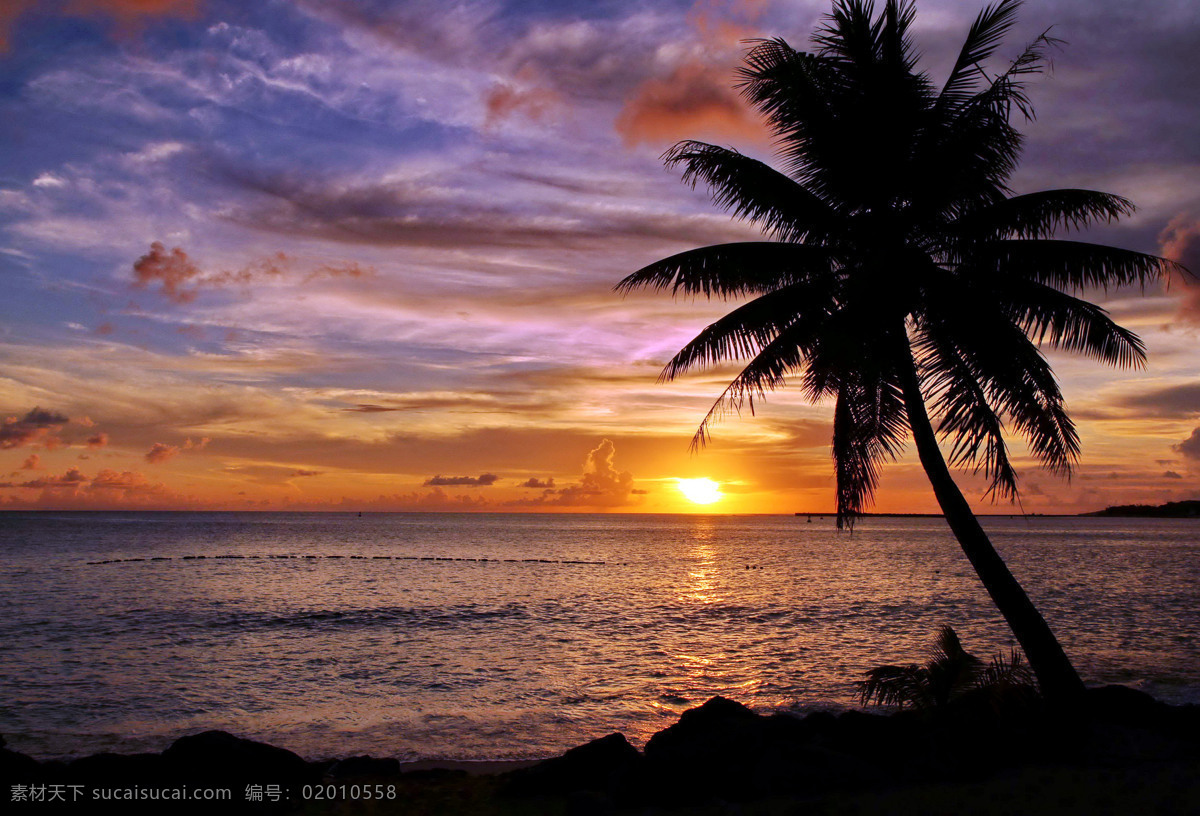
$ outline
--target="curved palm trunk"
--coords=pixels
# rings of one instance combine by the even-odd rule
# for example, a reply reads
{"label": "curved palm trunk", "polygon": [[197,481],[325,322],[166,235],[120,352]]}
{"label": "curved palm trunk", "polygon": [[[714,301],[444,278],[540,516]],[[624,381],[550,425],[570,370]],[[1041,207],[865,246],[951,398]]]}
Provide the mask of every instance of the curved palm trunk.
{"label": "curved palm trunk", "polygon": [[938,446],[936,436],[926,410],[911,353],[906,352],[907,362],[901,365],[904,401],[918,454],[948,524],[993,601],[1011,628],[1027,657],[1045,697],[1053,703],[1069,705],[1079,699],[1085,687],[1051,630],[993,546],[954,481]]}

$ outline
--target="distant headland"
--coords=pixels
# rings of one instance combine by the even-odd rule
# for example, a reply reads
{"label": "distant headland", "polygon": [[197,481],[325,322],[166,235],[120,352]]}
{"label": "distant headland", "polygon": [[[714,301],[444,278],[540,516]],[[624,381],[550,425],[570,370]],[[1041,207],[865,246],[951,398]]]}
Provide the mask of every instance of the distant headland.
{"label": "distant headland", "polygon": [[1170,502],[1158,506],[1138,504],[1111,506],[1099,511],[1081,514],[1085,516],[1102,517],[1150,517],[1173,518],[1195,518],[1200,517],[1200,500],[1184,500],[1186,501]]}

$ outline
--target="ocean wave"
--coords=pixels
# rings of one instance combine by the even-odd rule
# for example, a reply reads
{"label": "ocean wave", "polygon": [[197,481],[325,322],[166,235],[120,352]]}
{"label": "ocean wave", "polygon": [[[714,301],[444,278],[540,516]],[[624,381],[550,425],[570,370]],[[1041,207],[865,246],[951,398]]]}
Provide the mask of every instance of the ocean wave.
{"label": "ocean wave", "polygon": [[442,608],[418,607],[390,607],[304,610],[286,614],[238,613],[224,615],[208,622],[207,627],[243,631],[285,629],[359,628],[381,626],[428,627],[454,627],[472,623],[525,617],[529,614],[520,604],[508,604],[500,607],[469,605]]}

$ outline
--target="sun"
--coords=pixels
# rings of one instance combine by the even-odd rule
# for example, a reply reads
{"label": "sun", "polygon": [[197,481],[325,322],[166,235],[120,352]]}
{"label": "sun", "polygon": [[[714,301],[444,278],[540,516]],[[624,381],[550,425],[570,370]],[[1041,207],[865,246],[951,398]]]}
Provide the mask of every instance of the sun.
{"label": "sun", "polygon": [[717,482],[707,478],[694,478],[692,479],[677,479],[677,486],[687,499],[696,504],[710,504],[724,498]]}

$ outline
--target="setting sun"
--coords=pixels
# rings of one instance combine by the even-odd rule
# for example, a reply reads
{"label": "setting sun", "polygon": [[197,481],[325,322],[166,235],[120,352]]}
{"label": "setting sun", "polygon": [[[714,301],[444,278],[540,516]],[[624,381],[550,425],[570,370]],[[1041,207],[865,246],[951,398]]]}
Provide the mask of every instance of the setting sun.
{"label": "setting sun", "polygon": [[696,504],[711,504],[723,498],[717,482],[707,478],[695,478],[693,479],[677,479],[677,486],[687,499]]}

